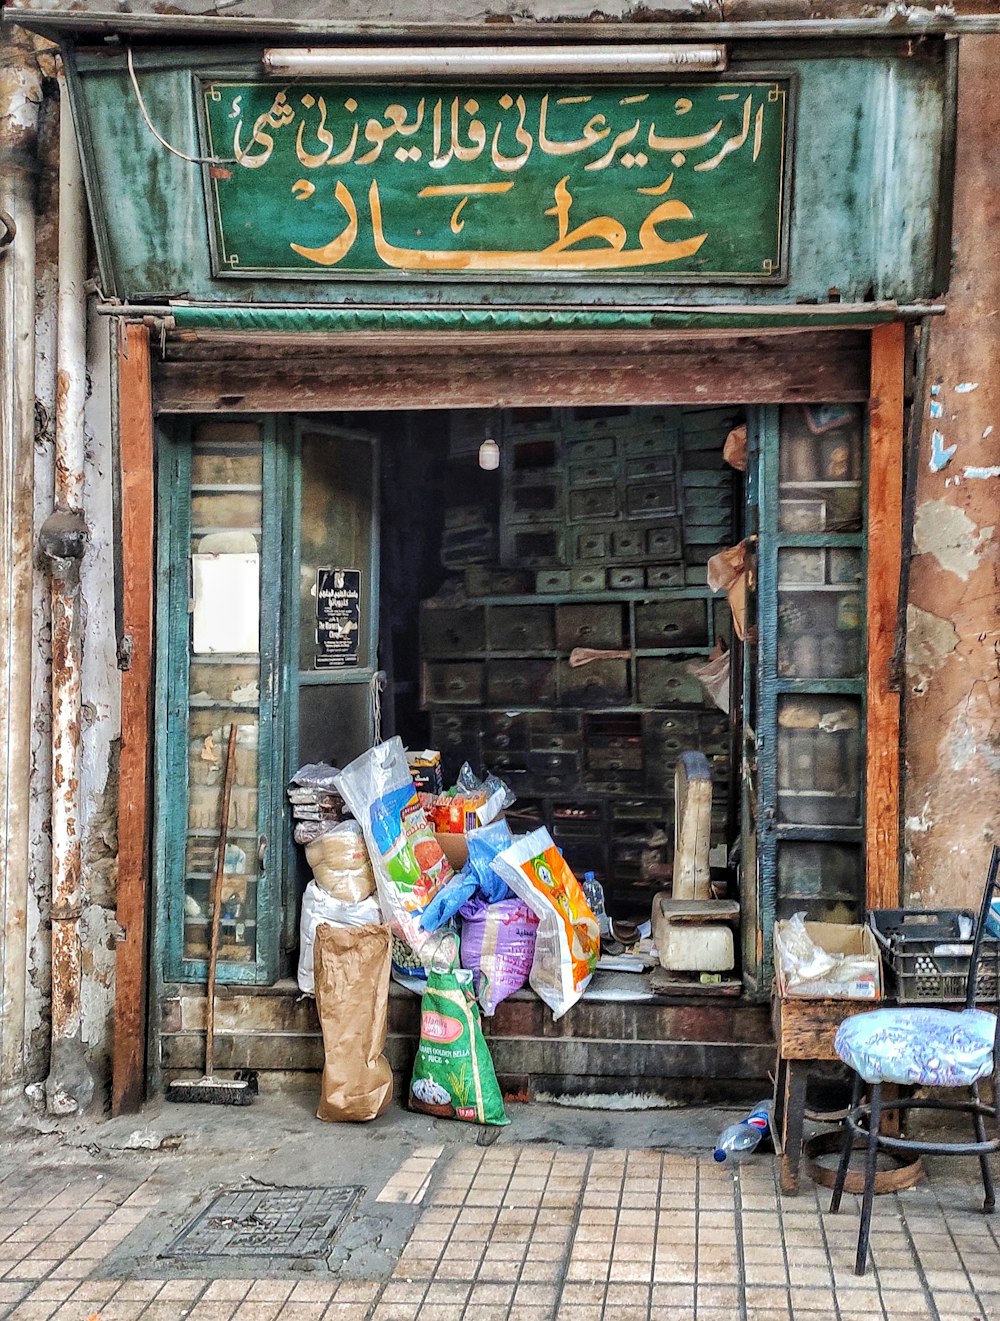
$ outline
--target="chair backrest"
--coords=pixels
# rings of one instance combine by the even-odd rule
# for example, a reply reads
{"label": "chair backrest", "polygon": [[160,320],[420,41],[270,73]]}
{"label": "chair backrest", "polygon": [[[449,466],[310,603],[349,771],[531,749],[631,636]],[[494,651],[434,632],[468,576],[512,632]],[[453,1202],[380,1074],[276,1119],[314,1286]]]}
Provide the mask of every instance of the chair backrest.
{"label": "chair backrest", "polygon": [[[975,1007],[977,1000],[977,990],[980,966],[987,923],[993,900],[1000,897],[1000,846],[993,845],[986,881],[975,930],[966,991],[966,1006],[969,1010]],[[995,950],[995,970],[998,981],[998,995],[1000,995],[1000,943]]]}

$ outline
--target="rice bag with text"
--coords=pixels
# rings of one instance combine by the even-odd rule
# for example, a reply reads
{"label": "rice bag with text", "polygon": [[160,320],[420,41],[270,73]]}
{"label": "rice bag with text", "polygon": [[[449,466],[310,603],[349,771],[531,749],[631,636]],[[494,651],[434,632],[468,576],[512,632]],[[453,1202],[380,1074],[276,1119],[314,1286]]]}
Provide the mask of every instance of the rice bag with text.
{"label": "rice bag with text", "polygon": [[472,975],[464,970],[445,971],[430,969],[422,1001],[420,1038],[413,1068],[409,1098],[409,1108],[439,1117],[458,1119],[481,1124],[506,1125],[508,1121],[490,1052],[481,1029],[480,1013],[472,988]]}
{"label": "rice bag with text", "polygon": [[526,984],[530,973],[534,955],[539,918],[522,899],[514,897],[490,904],[481,898],[470,899],[461,909],[461,965],[472,973],[477,998],[485,1015],[492,1016],[498,1004]]}

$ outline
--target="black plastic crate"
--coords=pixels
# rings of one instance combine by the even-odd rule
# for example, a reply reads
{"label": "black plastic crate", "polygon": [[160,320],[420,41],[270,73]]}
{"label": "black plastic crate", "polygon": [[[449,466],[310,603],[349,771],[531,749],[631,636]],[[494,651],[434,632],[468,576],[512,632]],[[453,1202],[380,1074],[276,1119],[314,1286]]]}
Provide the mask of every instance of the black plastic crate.
{"label": "black plastic crate", "polygon": [[[960,919],[966,919],[965,930],[974,931],[976,915],[969,910],[949,909],[928,910],[910,909],[883,909],[870,912],[869,922],[881,950],[889,984],[900,1004],[964,1002],[972,949],[972,936],[963,936]],[[995,1004],[1000,996],[1000,942],[988,935],[983,944],[977,977],[977,1002]]]}

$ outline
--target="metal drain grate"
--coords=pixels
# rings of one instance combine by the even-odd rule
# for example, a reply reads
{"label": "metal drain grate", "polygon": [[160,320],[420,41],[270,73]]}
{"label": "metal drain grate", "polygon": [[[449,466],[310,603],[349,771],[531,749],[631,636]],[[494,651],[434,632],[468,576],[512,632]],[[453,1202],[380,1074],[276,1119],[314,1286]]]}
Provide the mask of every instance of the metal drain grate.
{"label": "metal drain grate", "polygon": [[250,1257],[325,1258],[330,1252],[334,1239],[363,1193],[363,1187],[225,1189],[182,1231],[161,1255],[170,1257]]}

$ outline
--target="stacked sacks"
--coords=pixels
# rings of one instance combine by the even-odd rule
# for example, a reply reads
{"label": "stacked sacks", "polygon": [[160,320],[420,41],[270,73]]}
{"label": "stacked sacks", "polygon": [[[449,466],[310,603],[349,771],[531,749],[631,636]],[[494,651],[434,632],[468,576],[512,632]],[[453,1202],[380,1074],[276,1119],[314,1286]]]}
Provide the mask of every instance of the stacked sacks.
{"label": "stacked sacks", "polygon": [[426,930],[436,930],[457,916],[461,919],[460,960],[463,968],[473,973],[474,990],[484,1013],[491,1017],[499,1003],[526,984],[532,964],[538,920],[531,907],[515,895],[494,868],[494,861],[513,841],[507,822],[500,820],[467,833],[468,860],[462,872],[436,895],[421,919]]}
{"label": "stacked sacks", "polygon": [[333,826],[305,846],[306,855],[313,872],[313,879],[307,885],[303,897],[301,914],[298,983],[303,993],[314,994],[314,949],[317,930],[323,924],[354,928],[382,922],[381,909],[375,897],[375,881],[361,829],[355,821],[345,821]]}

